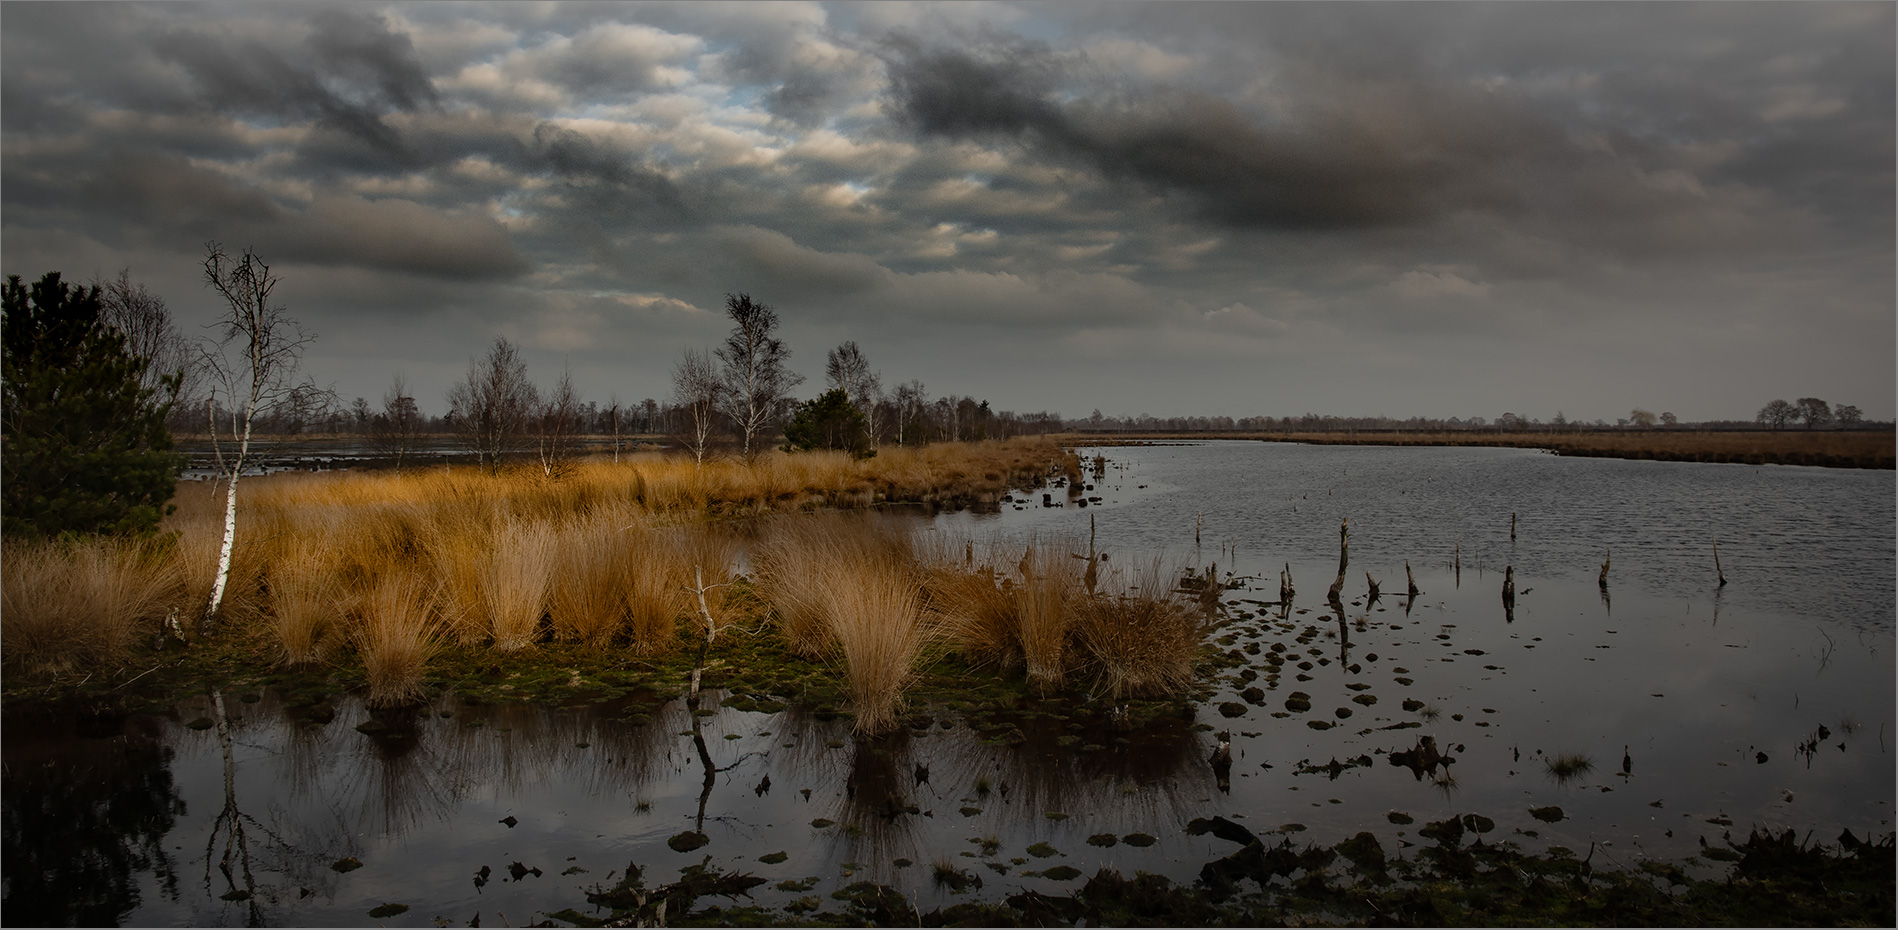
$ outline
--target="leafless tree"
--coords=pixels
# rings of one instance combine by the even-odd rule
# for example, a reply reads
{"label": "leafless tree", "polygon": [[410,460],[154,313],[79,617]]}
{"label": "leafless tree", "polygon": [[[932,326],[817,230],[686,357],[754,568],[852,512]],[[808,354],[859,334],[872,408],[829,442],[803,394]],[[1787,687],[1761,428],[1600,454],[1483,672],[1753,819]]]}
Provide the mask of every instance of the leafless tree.
{"label": "leafless tree", "polygon": [[1795,417],[1804,423],[1809,430],[1818,427],[1828,425],[1832,419],[1832,412],[1829,403],[1817,397],[1802,397],[1795,404],[1796,411]]}
{"label": "leafless tree", "polygon": [[854,340],[849,340],[827,353],[826,380],[829,388],[843,390],[851,404],[864,414],[866,427],[872,448],[879,444],[881,436],[878,405],[882,395],[880,373],[872,372],[866,358]]}
{"label": "leafless tree", "polygon": [[691,453],[697,464],[702,464],[712,441],[717,415],[724,401],[725,388],[711,359],[705,352],[687,349],[673,373],[675,420],[673,432],[678,441]]}
{"label": "leafless tree", "polygon": [[1833,416],[1836,423],[1840,428],[1852,428],[1862,422],[1862,411],[1856,405],[1840,404],[1833,409]]}
{"label": "leafless tree", "polygon": [[[140,387],[156,391],[158,399],[173,401],[176,407],[197,408],[202,375],[197,363],[198,353],[189,340],[179,333],[165,300],[145,286],[131,281],[129,269],[121,269],[116,278],[93,285],[99,287],[103,321],[123,335],[128,353],[148,359],[150,363],[140,377]],[[175,392],[164,379],[179,376]]]}
{"label": "leafless tree", "polygon": [[370,440],[375,447],[393,458],[398,474],[405,458],[413,454],[419,443],[424,424],[417,402],[408,392],[405,378],[399,374],[394,379],[392,386],[384,395],[382,412],[372,418],[370,428]]}
{"label": "leafless tree", "polygon": [[612,437],[613,447],[613,460],[616,465],[619,461],[621,448],[621,433],[624,417],[624,411],[623,406],[617,398],[617,394],[612,394],[609,399],[609,405],[604,414],[607,426]]}
{"label": "leafless tree", "polygon": [[1636,407],[1631,412],[1629,419],[1633,426],[1642,429],[1653,429],[1658,421],[1656,415],[1650,411]]}
{"label": "leafless tree", "polygon": [[206,630],[217,614],[228,581],[235,536],[238,480],[252,462],[254,425],[260,420],[301,420],[304,411],[326,404],[329,395],[298,375],[303,351],[314,339],[272,299],[280,280],[251,248],[234,259],[213,241],[202,263],[206,284],[223,298],[227,306],[221,338],[208,340],[201,348],[201,368],[208,386],[207,418],[217,472],[227,483],[224,526],[217,571],[203,620]]}
{"label": "leafless tree", "polygon": [[776,419],[788,392],[804,379],[786,367],[790,352],[773,334],[779,323],[775,310],[767,305],[756,302],[747,293],[727,294],[726,312],[735,325],[725,342],[714,351],[723,365],[724,395],[728,410],[742,438],[741,452],[748,459],[766,446],[758,439]]}
{"label": "leafless tree", "polygon": [[1679,420],[1677,416],[1670,411],[1664,411],[1659,416],[1660,421],[1663,426],[1671,428],[1678,426]]}
{"label": "leafless tree", "polygon": [[582,412],[578,394],[572,384],[569,371],[564,370],[539,410],[535,423],[536,452],[545,476],[551,478],[563,477],[570,472],[579,458]]}
{"label": "leafless tree", "polygon": [[520,356],[518,347],[504,337],[497,337],[485,359],[471,359],[467,378],[451,387],[448,397],[450,408],[449,417],[463,442],[476,453],[480,464],[492,470],[498,467],[503,457],[517,450],[538,406],[538,391],[527,376],[525,361]]}
{"label": "leafless tree", "polygon": [[367,435],[375,413],[365,398],[359,396],[350,404],[349,413],[355,432],[360,435]]}
{"label": "leafless tree", "polygon": [[928,394],[922,381],[913,379],[898,386],[894,393],[894,401],[896,421],[896,440],[899,445],[917,441],[920,437],[915,436],[914,432],[919,423],[913,422],[920,418],[928,403]]}

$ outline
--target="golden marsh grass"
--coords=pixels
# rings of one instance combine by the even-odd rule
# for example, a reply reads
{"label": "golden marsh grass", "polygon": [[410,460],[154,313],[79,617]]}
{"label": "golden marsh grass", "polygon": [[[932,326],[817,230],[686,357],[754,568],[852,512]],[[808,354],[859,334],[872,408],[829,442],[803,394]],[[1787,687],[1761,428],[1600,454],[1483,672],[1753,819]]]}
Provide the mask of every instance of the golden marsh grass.
{"label": "golden marsh grass", "polygon": [[364,598],[354,638],[370,688],[365,701],[375,707],[401,706],[423,698],[421,683],[426,663],[440,647],[439,626],[433,589],[421,577],[405,574],[392,574],[381,579]]}
{"label": "golden marsh grass", "polygon": [[8,665],[56,669],[112,663],[125,659],[138,639],[153,636],[167,613],[180,607],[184,590],[179,564],[158,541],[97,539],[77,542],[28,543],[10,542],[0,552],[0,637]]}

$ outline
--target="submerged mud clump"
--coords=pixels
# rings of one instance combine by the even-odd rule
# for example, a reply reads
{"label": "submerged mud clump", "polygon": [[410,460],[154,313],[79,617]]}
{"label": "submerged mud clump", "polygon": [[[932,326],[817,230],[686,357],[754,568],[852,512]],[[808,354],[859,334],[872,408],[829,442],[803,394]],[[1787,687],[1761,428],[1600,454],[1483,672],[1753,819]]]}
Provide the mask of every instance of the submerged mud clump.
{"label": "submerged mud clump", "polygon": [[[890,926],[1136,926],[1269,926],[1312,921],[1341,926],[1424,925],[1891,925],[1898,912],[1890,877],[1897,862],[1891,837],[1872,843],[1845,831],[1836,847],[1800,842],[1793,833],[1751,833],[1745,843],[1728,844],[1737,861],[1727,876],[1693,879],[1676,867],[1653,863],[1629,870],[1596,868],[1560,846],[1543,855],[1526,854],[1510,843],[1430,846],[1407,858],[1391,858],[1368,831],[1332,846],[1294,847],[1288,838],[1269,846],[1235,823],[1217,818],[1198,822],[1202,831],[1243,845],[1238,852],[1206,865],[1200,881],[1186,885],[1144,872],[1130,878],[1103,867],[1072,893],[1056,895],[1026,889],[995,902],[962,902],[920,914],[899,890],[863,881],[831,894],[832,907],[814,914],[817,899],[798,899],[782,910],[753,907],[696,907],[698,899],[719,894],[735,901],[764,880],[703,864],[686,868],[680,882],[646,891],[635,864],[616,889],[587,894],[590,902],[612,908],[611,919],[565,910],[553,916],[586,926],[652,921],[662,912],[673,925],[740,924],[756,925],[831,924]],[[1486,818],[1470,814],[1436,823],[1444,834],[1488,825]],[[1084,873],[1070,866],[1055,866],[1037,874],[1056,881],[1072,881]]]}

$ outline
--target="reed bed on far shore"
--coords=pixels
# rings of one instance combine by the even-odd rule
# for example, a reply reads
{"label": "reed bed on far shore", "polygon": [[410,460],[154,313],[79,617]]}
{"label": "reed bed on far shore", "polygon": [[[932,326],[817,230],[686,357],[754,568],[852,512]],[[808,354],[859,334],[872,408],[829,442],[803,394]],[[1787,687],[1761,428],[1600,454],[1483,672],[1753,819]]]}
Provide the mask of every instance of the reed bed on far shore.
{"label": "reed bed on far shore", "polygon": [[1386,430],[1261,432],[1243,431],[1173,432],[1168,431],[1062,435],[1062,440],[1083,445],[1112,445],[1181,439],[1231,439],[1318,444],[1424,446],[1485,446],[1547,449],[1562,455],[1733,464],[1769,464],[1890,469],[1898,465],[1898,436],[1888,430],[1699,430],[1677,429],[1491,431],[1487,430]]}

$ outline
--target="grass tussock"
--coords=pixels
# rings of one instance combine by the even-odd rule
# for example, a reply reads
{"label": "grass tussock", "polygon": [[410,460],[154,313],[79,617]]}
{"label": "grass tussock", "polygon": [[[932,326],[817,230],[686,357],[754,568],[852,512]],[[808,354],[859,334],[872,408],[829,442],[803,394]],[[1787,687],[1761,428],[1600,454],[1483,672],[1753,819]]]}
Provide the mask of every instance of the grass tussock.
{"label": "grass tussock", "polygon": [[821,571],[827,582],[826,618],[830,636],[842,658],[858,734],[879,734],[895,727],[902,691],[914,673],[915,664],[927,638],[921,610],[921,595],[913,567],[905,560],[878,552],[852,564],[852,559],[839,559]]}
{"label": "grass tussock", "polygon": [[337,545],[333,537],[326,536],[312,541],[303,549],[282,554],[271,567],[268,584],[271,603],[268,622],[280,650],[283,663],[289,665],[306,665],[321,662],[332,653],[342,637],[342,619],[350,605],[351,593],[342,583]]}
{"label": "grass tussock", "polygon": [[622,564],[626,577],[622,593],[625,612],[625,627],[631,647],[636,653],[649,656],[668,652],[674,644],[681,615],[692,609],[696,600],[685,589],[691,581],[691,565],[685,547],[686,530],[657,528],[645,525],[630,525],[620,531],[627,537]]}
{"label": "grass tussock", "polygon": [[354,638],[369,685],[366,703],[376,707],[400,706],[420,699],[425,695],[420,683],[427,662],[440,647],[440,626],[434,590],[422,579],[413,575],[393,574],[380,580],[363,600],[360,619]]}
{"label": "grass tussock", "polygon": [[753,549],[753,560],[764,593],[776,614],[781,633],[794,651],[811,658],[826,656],[837,644],[831,615],[836,609],[836,585],[852,571],[901,571],[914,580],[915,551],[909,532],[893,523],[862,515],[827,514],[784,518],[767,526]]}
{"label": "grass tussock", "polygon": [[554,564],[549,603],[553,632],[557,638],[605,648],[617,637],[623,627],[626,609],[628,537],[623,526],[614,525],[624,517],[616,513],[597,514],[563,528],[555,539],[552,556]]}
{"label": "grass tussock", "polygon": [[80,542],[8,543],[0,552],[0,638],[7,666],[59,670],[123,661],[137,640],[155,635],[160,621],[181,604],[184,587],[179,562],[163,543],[147,540],[94,539]]}
{"label": "grass tussock", "polygon": [[1029,681],[1045,689],[1057,688],[1065,678],[1064,652],[1081,588],[1083,570],[1080,562],[1073,558],[1073,546],[1057,542],[1043,542],[1032,539],[1025,545],[1022,558],[1017,564],[1017,583],[1013,586],[1018,637]]}
{"label": "grass tussock", "polygon": [[1067,541],[1051,541],[1029,538],[1008,570],[1009,558],[1000,550],[990,546],[979,561],[969,553],[939,552],[927,576],[933,610],[940,614],[950,642],[975,664],[995,663],[1005,670],[1021,664],[1031,682],[1046,690],[1059,686],[1066,679],[1066,650],[1078,597],[1082,594],[1082,564]]}
{"label": "grass tussock", "polygon": [[[947,642],[973,664],[1024,669],[1028,681],[1049,691],[1077,674],[1093,676],[1101,690],[1115,698],[1178,693],[1190,685],[1205,633],[1204,611],[1178,597],[1158,561],[1129,577],[1113,570],[1090,591],[1084,579],[1088,564],[1071,540],[1030,540],[1019,550],[988,549],[979,559],[972,544],[939,544],[927,554],[924,586],[930,610],[939,616]],[[1016,550],[1012,571],[1005,567]]]}
{"label": "grass tussock", "polygon": [[824,514],[786,517],[765,527],[752,551],[760,592],[772,609],[787,644],[807,657],[832,659],[842,664],[855,716],[855,731],[869,736],[895,727],[902,692],[932,634],[923,610],[925,573],[907,524],[862,515]]}
{"label": "grass tussock", "polygon": [[516,517],[503,520],[496,528],[480,570],[480,593],[494,647],[503,653],[525,648],[534,642],[546,606],[550,577],[555,561],[556,533],[547,523]]}
{"label": "grass tussock", "polygon": [[1116,701],[1129,697],[1148,697],[1177,693],[1189,687],[1194,679],[1194,665],[1206,632],[1205,615],[1178,597],[1157,559],[1137,573],[1123,592],[1089,594],[1078,599],[1075,624],[1076,642],[1098,680],[1098,690]]}

